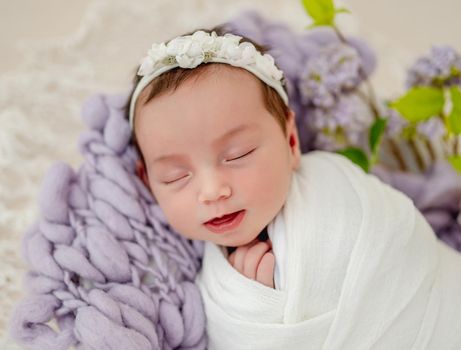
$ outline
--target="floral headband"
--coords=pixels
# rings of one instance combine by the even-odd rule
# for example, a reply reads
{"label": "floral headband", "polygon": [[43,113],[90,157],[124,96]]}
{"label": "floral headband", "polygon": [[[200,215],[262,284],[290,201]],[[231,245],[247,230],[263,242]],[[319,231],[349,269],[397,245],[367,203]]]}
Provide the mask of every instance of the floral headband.
{"label": "floral headband", "polygon": [[132,95],[129,113],[129,119],[130,127],[133,128],[134,111],[137,98],[143,89],[155,78],[164,73],[177,67],[193,69],[202,63],[212,62],[229,64],[233,66],[244,68],[255,75],[278,92],[288,106],[288,97],[283,87],[283,72],[275,66],[273,57],[268,54],[261,54],[252,43],[246,42],[239,43],[242,37],[228,33],[222,36],[217,36],[216,32],[209,33],[202,31],[197,31],[190,35],[178,37],[167,43],[154,44],[143,59],[137,75],[142,77],[138,83]]}

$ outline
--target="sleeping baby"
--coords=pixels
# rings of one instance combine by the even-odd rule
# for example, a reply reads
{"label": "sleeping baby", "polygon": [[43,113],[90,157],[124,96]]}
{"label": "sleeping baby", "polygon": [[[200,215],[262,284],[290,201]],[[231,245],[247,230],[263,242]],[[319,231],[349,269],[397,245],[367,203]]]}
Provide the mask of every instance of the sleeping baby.
{"label": "sleeping baby", "polygon": [[319,151],[301,155],[294,112],[290,109],[283,74],[264,48],[246,38],[228,33],[218,26],[212,30],[199,30],[163,43],[153,45],[139,67],[130,101],[129,117],[134,141],[140,156],[136,172],[154,196],[172,228],[189,239],[206,241],[201,271],[196,279],[206,309],[209,349],[459,349],[461,341],[457,330],[461,329],[461,256],[437,240],[432,230],[408,197],[379,181],[340,155]]}

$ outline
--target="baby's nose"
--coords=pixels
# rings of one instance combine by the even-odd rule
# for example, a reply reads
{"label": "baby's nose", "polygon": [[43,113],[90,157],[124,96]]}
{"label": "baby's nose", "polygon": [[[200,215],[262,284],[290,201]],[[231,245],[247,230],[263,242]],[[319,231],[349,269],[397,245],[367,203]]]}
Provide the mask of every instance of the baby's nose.
{"label": "baby's nose", "polygon": [[205,177],[199,195],[199,201],[202,203],[207,203],[220,200],[225,199],[231,196],[232,192],[231,186],[225,180],[215,176],[216,177]]}

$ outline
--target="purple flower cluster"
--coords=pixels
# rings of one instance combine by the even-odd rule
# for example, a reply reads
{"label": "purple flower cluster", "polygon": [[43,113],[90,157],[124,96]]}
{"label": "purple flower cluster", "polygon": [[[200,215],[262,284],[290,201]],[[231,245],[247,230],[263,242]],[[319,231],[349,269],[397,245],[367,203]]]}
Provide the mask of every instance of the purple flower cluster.
{"label": "purple flower cluster", "polygon": [[316,148],[325,150],[332,151],[351,145],[361,145],[363,142],[363,131],[369,127],[372,119],[370,110],[366,104],[356,95],[352,94],[343,94],[337,96],[335,104],[328,108],[324,108],[320,107],[312,109],[312,117],[311,122],[315,130],[319,130],[315,143]]}
{"label": "purple flower cluster", "polygon": [[428,56],[420,57],[409,70],[406,84],[408,88],[415,86],[444,86],[459,85],[461,82],[461,56],[452,48],[448,46],[434,46]]}
{"label": "purple flower cluster", "polygon": [[339,42],[333,42],[318,48],[317,52],[307,61],[298,84],[302,103],[312,108],[313,116],[308,120],[311,128],[316,132],[315,148],[332,151],[351,145],[360,146],[360,137],[368,127],[372,120],[371,111],[367,109],[365,103],[355,95],[354,91],[363,80],[361,71],[363,65],[361,57],[356,49],[349,45]]}
{"label": "purple flower cluster", "polygon": [[299,87],[301,92],[302,102],[306,104],[311,104],[317,107],[326,108],[330,108],[334,106],[339,96],[356,88],[361,80],[360,76],[361,58],[356,50],[347,45],[339,43],[333,43],[319,49],[317,52],[306,64],[299,83]]}

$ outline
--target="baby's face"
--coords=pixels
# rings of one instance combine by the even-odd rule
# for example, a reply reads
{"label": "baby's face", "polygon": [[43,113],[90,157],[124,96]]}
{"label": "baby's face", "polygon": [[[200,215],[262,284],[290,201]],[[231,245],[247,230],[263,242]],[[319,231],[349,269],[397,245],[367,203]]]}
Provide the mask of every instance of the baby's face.
{"label": "baby's face", "polygon": [[[286,137],[275,119],[265,108],[258,80],[250,72],[225,66],[220,69],[185,82],[174,92],[158,96],[138,110],[135,123],[138,142],[145,159],[148,185],[172,227],[187,238],[211,241],[224,246],[240,246],[252,241],[277,214],[285,202],[290,185],[293,170],[297,168],[300,156],[294,116],[291,111],[288,121]],[[220,233],[205,223],[213,218],[240,211],[241,222]],[[290,139],[296,142],[290,146]]]}

